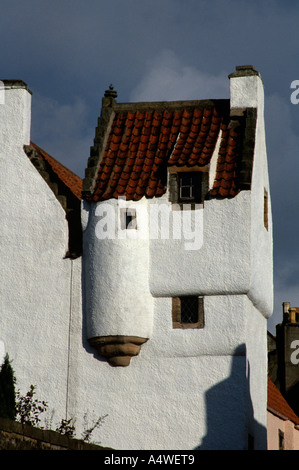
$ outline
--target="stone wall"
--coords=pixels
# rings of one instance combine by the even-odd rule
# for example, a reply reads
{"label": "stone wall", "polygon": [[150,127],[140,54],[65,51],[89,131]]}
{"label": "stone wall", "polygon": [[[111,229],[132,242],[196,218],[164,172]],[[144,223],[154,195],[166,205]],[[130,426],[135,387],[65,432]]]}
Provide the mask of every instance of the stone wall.
{"label": "stone wall", "polygon": [[81,440],[70,438],[54,431],[38,429],[32,426],[19,423],[8,419],[0,418],[0,450],[104,450],[104,448],[96,445],[87,443]]}

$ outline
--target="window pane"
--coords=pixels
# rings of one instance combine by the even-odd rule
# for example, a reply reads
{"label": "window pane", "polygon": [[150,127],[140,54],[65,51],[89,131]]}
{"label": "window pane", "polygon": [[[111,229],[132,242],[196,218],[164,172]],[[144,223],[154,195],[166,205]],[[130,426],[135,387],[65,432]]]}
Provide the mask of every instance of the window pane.
{"label": "window pane", "polygon": [[181,187],[181,198],[190,198],[192,193],[191,192],[191,188],[189,187]]}
{"label": "window pane", "polygon": [[195,328],[199,329],[204,328],[205,321],[204,320],[204,298],[201,296],[185,296],[181,297],[172,297],[172,314],[173,328]]}
{"label": "window pane", "polygon": [[201,202],[201,172],[195,173],[183,173],[179,174],[179,196],[181,201],[192,202]]}
{"label": "window pane", "polygon": [[198,322],[198,297],[182,297],[181,300],[181,322],[184,323],[194,323]]}

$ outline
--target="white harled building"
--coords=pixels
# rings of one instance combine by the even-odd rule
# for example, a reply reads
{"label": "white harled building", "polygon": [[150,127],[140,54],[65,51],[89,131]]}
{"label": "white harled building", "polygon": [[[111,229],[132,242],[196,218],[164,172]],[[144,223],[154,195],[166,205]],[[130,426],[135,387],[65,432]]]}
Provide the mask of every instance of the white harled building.
{"label": "white harled building", "polygon": [[4,81],[5,102],[0,107],[1,287],[0,336],[14,368],[18,386],[24,394],[33,383],[41,400],[46,400],[54,422],[75,417],[78,437],[87,423],[105,415],[103,424],[93,437],[104,446],[122,450],[164,449],[267,449],[267,320],[272,313],[272,219],[265,139],[263,83],[259,74],[252,66],[238,66],[230,76],[230,99],[165,102],[119,103],[113,87],[106,91],[83,181],[30,140],[31,92],[22,81]]}

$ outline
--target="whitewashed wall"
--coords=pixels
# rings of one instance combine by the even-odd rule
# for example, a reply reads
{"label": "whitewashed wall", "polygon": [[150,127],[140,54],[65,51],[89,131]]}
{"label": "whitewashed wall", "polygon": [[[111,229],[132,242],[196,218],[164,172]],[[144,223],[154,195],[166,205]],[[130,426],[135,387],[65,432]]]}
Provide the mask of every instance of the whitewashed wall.
{"label": "whitewashed wall", "polygon": [[30,143],[31,95],[23,84],[13,85],[5,90],[5,104],[0,105],[0,235],[0,269],[1,273],[0,294],[0,337],[10,358],[17,379],[16,388],[24,394],[29,390],[31,384],[36,386],[36,397],[48,402],[50,410],[55,410],[55,418],[65,414],[67,384],[69,315],[70,311],[70,289],[71,267],[70,261],[64,259],[67,248],[67,225],[63,209],[48,186],[33,166],[24,152],[23,145]]}
{"label": "whitewashed wall", "polygon": [[109,201],[90,206],[90,214],[86,214],[86,226],[84,234],[84,289],[86,301],[86,310],[87,332],[89,338],[100,336],[118,335],[139,336],[145,338],[151,337],[153,320],[153,298],[149,289],[149,240],[147,228],[148,224],[148,207],[145,201],[140,204],[130,203],[129,207],[137,210],[137,229],[121,230],[120,220],[120,210],[125,208],[123,201],[114,199]]}
{"label": "whitewashed wall", "polygon": [[[246,296],[239,295],[225,296],[221,295],[205,297],[206,327],[202,330],[173,330],[171,316],[171,298],[155,298],[154,327],[152,337],[141,349],[140,355],[131,360],[130,366],[123,368],[112,368],[89,347],[85,338],[82,343],[80,316],[74,317],[71,342],[73,346],[70,368],[70,382],[73,386],[68,409],[70,416],[76,416],[77,430],[84,430],[84,415],[86,411],[90,422],[97,417],[107,415],[101,428],[94,434],[94,438],[103,445],[121,449],[188,449],[203,448],[243,449],[247,439],[248,416],[252,417],[252,405],[247,395],[249,386],[246,370],[248,358],[246,354],[247,328],[248,319],[246,312],[251,313],[248,309]],[[236,312],[234,320],[226,314],[229,310]]]}

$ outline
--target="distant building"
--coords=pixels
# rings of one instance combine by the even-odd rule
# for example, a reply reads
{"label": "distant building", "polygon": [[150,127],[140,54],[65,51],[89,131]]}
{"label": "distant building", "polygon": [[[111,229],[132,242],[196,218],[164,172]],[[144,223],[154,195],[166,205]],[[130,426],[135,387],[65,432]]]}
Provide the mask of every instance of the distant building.
{"label": "distant building", "polygon": [[271,338],[271,346],[269,342],[269,332],[268,335],[268,359],[269,375],[296,414],[299,414],[299,338],[299,308],[291,307],[290,302],[283,302],[283,317],[282,322],[276,325],[276,336]]}
{"label": "distant building", "polygon": [[83,182],[30,140],[31,93],[22,81],[5,81],[5,104],[0,105],[0,193],[1,229],[0,337],[12,361],[19,386],[24,393],[34,383],[41,398],[49,403],[53,422],[74,417],[79,434],[88,421],[107,415],[95,438],[104,446],[121,449],[267,449],[267,320],[272,313],[272,224],[263,111],[264,97],[262,79],[252,66],[239,66],[230,77],[230,99],[155,103],[118,103],[112,86],[105,94]]}
{"label": "distant building", "polygon": [[289,405],[273,382],[268,377],[268,417],[267,424],[268,446],[268,450],[299,450],[299,418]]}

